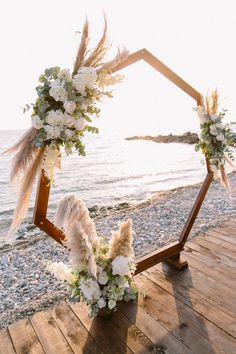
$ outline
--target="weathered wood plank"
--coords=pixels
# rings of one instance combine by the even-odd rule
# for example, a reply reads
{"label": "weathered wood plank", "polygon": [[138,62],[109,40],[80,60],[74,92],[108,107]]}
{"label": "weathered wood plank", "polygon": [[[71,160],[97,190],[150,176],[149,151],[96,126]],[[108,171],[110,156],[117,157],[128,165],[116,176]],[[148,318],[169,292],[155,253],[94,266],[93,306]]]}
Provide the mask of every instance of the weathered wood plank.
{"label": "weathered wood plank", "polygon": [[97,345],[95,341],[88,332],[85,328],[81,322],[71,309],[65,302],[61,302],[61,303],[54,307],[50,312],[55,321],[57,325],[60,329],[73,351],[77,354],[99,354],[103,351]]}
{"label": "weathered wood plank", "polygon": [[222,247],[218,252],[217,247],[219,250],[219,247],[215,244],[205,240],[197,239],[193,241],[195,242],[190,242],[185,246],[185,250],[191,252],[191,250],[198,252],[209,257],[213,262],[217,260],[219,262],[227,266],[231,267],[236,268],[236,259],[231,258],[225,255],[224,250],[222,250]]}
{"label": "weathered wood plank", "polygon": [[24,354],[26,353],[31,354],[29,353],[36,354],[43,354],[45,353],[31,324],[29,320],[28,319],[24,319],[12,324],[8,327],[10,335],[14,344],[15,349],[17,354]]}
{"label": "weathered wood plank", "polygon": [[[139,286],[143,287],[148,295],[146,299],[139,298],[139,305],[146,311],[163,325],[174,335],[195,353],[229,353],[232,348],[235,350],[236,346],[236,342],[232,336],[226,334],[226,339],[221,339],[220,335],[224,336],[224,332],[204,317],[190,307],[185,304],[180,300],[163,289],[156,284],[150,279],[143,275],[140,275],[138,280]],[[225,345],[227,342],[227,348]]]}
{"label": "weathered wood plank", "polygon": [[119,305],[119,310],[131,321],[155,344],[155,348],[154,353],[162,353],[169,354],[173,353],[178,354],[189,354],[193,352],[188,348],[180,341],[174,336],[163,326],[149,314],[136,304],[132,302],[127,303],[123,303]]}
{"label": "weathered wood plank", "polygon": [[0,354],[16,354],[15,350],[13,346],[12,341],[10,337],[9,333],[7,329],[4,329],[0,331]]}
{"label": "weathered wood plank", "polygon": [[223,247],[232,251],[235,253],[236,253],[236,245],[233,244],[229,242],[225,241],[224,240],[213,236],[213,232],[211,231],[210,231],[202,237],[206,238],[205,239],[209,241],[217,244],[218,246]]}
{"label": "weathered wood plank", "polygon": [[40,312],[35,314],[34,314],[32,318],[30,319],[33,327],[35,331],[46,354],[53,354],[57,353],[64,354],[72,354],[73,352],[71,348],[58,327],[55,322],[55,321],[49,312]]}
{"label": "weathered wood plank", "polygon": [[90,318],[88,315],[88,309],[86,305],[81,303],[72,304],[70,303],[69,305],[76,315],[84,325],[86,329],[102,349],[104,354],[119,354],[117,353],[131,354],[132,352],[125,342],[121,340],[115,331],[111,324],[109,317],[105,318],[98,318],[100,317]]}
{"label": "weathered wood plank", "polygon": [[216,260],[217,261],[211,262],[210,262],[209,258],[201,254],[190,249],[187,249],[184,254],[186,259],[190,262],[191,262],[191,266],[201,272],[230,287],[233,289],[236,289],[236,277],[234,268],[228,267],[227,266],[222,264]]}
{"label": "weathered wood plank", "polygon": [[[185,304],[190,307],[201,315],[205,317],[204,321],[208,321],[212,322],[216,326],[227,332],[232,336],[236,337],[236,321],[235,314],[232,310],[231,316],[229,315],[214,304],[210,303],[207,297],[201,297],[201,294],[190,290],[191,289],[183,284],[175,278],[171,278],[160,272],[156,269],[152,268],[145,273],[149,279],[151,279],[156,284],[177,298]],[[212,328],[220,333],[214,326]]]}
{"label": "weathered wood plank", "polygon": [[236,245],[235,228],[228,227],[224,228],[223,227],[219,229],[215,229],[209,230],[208,234],[213,236],[214,237],[226,242],[234,245],[233,247],[235,250]]}
{"label": "weathered wood plank", "polygon": [[189,248],[192,243],[200,245],[209,249],[210,250],[215,252],[215,254],[219,255],[219,257],[223,256],[225,260],[228,260],[228,262],[233,261],[235,262],[236,257],[235,256],[235,252],[226,248],[222,246],[220,247],[215,243],[210,241],[203,237],[198,236],[190,242],[189,242],[185,245],[186,249],[188,246]]}
{"label": "weathered wood plank", "polygon": [[[155,269],[162,273],[164,277],[169,277],[171,281],[183,287],[190,292],[195,295],[196,299],[202,298],[205,302],[205,298],[209,302],[214,306],[234,318],[236,313],[235,290],[234,290],[210,277],[205,274],[198,271],[190,266],[185,272],[178,272],[167,264],[168,265],[164,264],[155,266]],[[221,295],[224,294],[224,296]]]}

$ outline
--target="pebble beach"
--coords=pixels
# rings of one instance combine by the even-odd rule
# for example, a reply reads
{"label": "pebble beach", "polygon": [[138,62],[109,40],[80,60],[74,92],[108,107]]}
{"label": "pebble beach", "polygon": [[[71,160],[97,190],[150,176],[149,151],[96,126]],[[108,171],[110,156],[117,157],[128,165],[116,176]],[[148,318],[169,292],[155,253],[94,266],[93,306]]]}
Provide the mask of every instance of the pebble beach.
{"label": "pebble beach", "polygon": [[[49,308],[63,299],[68,297],[66,287],[47,271],[47,261],[59,261],[68,262],[68,251],[37,229],[32,227],[24,238],[17,240],[13,243],[3,245],[0,249],[0,329],[4,328],[17,320],[31,315],[36,312]],[[121,203],[115,206],[90,208],[90,213],[95,222],[98,233],[109,241],[112,230],[116,230],[119,222],[128,218],[133,220],[135,254],[138,257],[177,240],[200,188],[201,184],[189,186],[171,190],[167,192],[156,193],[152,198],[138,203]],[[228,220],[236,217],[236,173],[231,173],[230,178],[232,193],[231,198],[216,180],[212,184],[190,235],[189,239],[194,237],[224,223]]]}

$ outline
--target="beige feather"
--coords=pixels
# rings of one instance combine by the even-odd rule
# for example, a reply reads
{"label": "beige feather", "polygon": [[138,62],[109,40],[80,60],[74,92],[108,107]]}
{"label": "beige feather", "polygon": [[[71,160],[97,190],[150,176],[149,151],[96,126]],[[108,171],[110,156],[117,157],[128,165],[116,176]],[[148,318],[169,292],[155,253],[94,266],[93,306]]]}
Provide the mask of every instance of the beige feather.
{"label": "beige feather", "polygon": [[87,17],[83,27],[83,31],[81,40],[80,44],[76,57],[74,64],[73,73],[73,75],[75,75],[80,67],[84,64],[85,58],[88,51],[89,35],[89,24],[87,19]]}
{"label": "beige feather", "polygon": [[127,221],[120,223],[118,231],[113,232],[113,235],[112,240],[110,245],[109,256],[112,259],[119,255],[130,258],[134,256],[133,251],[132,243],[133,243],[132,221],[133,220],[129,219],[128,219]]}
{"label": "beige feather", "polygon": [[42,159],[43,159],[44,149],[38,147],[33,158],[28,164],[28,166],[24,173],[20,182],[19,183],[19,191],[18,202],[14,214],[12,223],[10,227],[9,233],[14,232],[22,221],[26,214],[28,209],[29,201],[35,179],[38,172],[41,167]]}

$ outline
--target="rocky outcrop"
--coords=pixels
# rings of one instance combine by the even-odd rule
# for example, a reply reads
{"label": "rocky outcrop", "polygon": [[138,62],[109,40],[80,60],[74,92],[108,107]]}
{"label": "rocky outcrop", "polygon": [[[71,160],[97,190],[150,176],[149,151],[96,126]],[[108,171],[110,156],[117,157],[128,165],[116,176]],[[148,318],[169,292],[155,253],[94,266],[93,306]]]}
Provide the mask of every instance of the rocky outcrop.
{"label": "rocky outcrop", "polygon": [[127,137],[126,140],[148,140],[153,141],[157,143],[170,143],[174,142],[179,143],[194,144],[198,142],[199,138],[197,134],[195,133],[187,132],[181,135],[175,135],[171,134],[167,135],[149,136],[150,135],[142,136],[137,136]]}

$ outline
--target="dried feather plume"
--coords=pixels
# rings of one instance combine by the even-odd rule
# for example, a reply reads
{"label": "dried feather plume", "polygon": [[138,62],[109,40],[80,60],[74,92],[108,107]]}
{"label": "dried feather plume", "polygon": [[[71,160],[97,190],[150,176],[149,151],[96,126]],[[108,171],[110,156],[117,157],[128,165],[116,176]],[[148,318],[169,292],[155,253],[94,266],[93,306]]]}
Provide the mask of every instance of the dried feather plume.
{"label": "dried feather plume", "polygon": [[132,221],[131,219],[130,219],[119,224],[119,230],[113,232],[113,234],[110,246],[109,257],[113,259],[117,256],[120,255],[124,256],[129,258],[134,256],[133,251],[132,243],[133,243]]}
{"label": "dried feather plume", "polygon": [[83,202],[74,194],[68,194],[59,201],[55,218],[55,224],[65,232],[65,244],[70,250],[70,261],[72,266],[75,267],[83,263],[87,265],[90,271],[90,273],[96,277],[97,268],[95,260],[95,256],[98,251],[100,243],[96,231],[95,225],[92,219],[90,218],[88,210]]}

